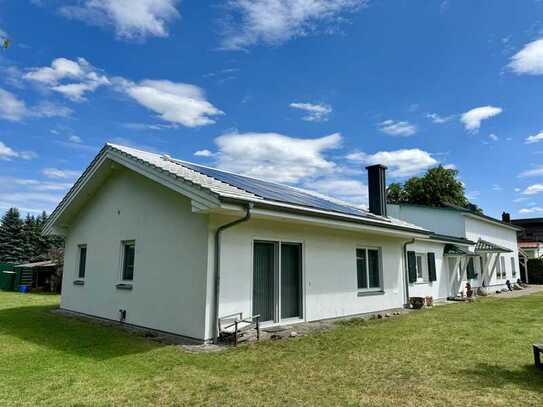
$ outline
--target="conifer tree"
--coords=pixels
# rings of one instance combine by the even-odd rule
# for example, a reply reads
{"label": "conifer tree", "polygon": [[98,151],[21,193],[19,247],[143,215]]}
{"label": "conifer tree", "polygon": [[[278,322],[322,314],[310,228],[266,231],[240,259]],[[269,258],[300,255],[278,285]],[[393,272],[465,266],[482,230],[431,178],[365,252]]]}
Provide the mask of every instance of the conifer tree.
{"label": "conifer tree", "polygon": [[19,210],[15,208],[10,208],[4,215],[1,220],[0,229],[0,262],[9,263],[21,263],[24,259],[24,254],[23,254],[25,242],[23,228],[23,222],[20,216]]}

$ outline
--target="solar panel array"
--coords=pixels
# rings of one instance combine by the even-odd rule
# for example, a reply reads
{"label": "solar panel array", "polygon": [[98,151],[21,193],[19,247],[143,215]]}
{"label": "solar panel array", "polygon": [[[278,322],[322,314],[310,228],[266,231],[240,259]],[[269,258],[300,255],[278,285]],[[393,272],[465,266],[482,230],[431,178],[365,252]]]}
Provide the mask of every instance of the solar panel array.
{"label": "solar panel array", "polygon": [[188,168],[256,195],[264,199],[284,203],[304,206],[329,211],[337,212],[356,216],[371,217],[369,213],[360,209],[350,206],[337,203],[288,186],[266,181],[230,173],[182,161],[176,161],[181,165]]}

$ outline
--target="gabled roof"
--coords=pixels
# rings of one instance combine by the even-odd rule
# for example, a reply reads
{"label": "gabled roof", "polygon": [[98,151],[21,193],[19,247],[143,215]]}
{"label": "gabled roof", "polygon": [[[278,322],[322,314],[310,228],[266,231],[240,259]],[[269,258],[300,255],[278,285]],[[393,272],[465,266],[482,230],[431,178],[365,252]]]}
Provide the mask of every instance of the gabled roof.
{"label": "gabled roof", "polygon": [[491,242],[486,241],[482,239],[479,239],[476,245],[475,250],[476,253],[511,253],[514,251],[498,245]]}
{"label": "gabled roof", "polygon": [[513,223],[506,223],[499,219],[494,218],[490,216],[472,210],[467,208],[463,208],[459,206],[447,203],[444,203],[443,205],[452,209],[462,212],[469,217],[474,218],[496,224],[497,225],[505,227],[519,231],[523,230],[522,228],[512,224]]}
{"label": "gabled roof", "polygon": [[429,232],[418,226],[396,219],[377,216],[364,209],[355,207],[349,204],[327,196],[277,183],[241,175],[184,161],[174,159],[169,156],[144,151],[129,147],[111,144],[106,144],[104,147],[52,213],[44,229],[48,233],[52,233],[53,226],[78,195],[95,176],[101,164],[108,159],[117,162],[191,198],[194,210],[203,210],[217,208],[223,203],[251,203],[264,208],[291,212],[364,224],[378,227],[395,229],[427,236]]}
{"label": "gabled roof", "polygon": [[463,214],[468,217],[492,223],[498,226],[500,226],[517,231],[524,230],[520,227],[511,223],[506,223],[500,220],[472,210],[455,205],[447,203],[442,203],[443,206],[439,207],[429,206],[425,205],[404,203],[400,203],[398,204],[392,204],[394,205],[410,207],[428,208],[434,210],[443,210],[454,211],[459,212]]}

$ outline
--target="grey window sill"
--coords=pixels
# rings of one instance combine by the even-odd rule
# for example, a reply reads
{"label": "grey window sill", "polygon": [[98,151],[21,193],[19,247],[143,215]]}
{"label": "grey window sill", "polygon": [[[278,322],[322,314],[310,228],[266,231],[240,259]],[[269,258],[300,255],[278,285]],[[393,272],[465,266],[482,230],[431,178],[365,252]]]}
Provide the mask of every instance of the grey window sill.
{"label": "grey window sill", "polygon": [[382,290],[378,290],[380,291],[359,291],[357,294],[358,297],[372,296],[379,295],[383,295],[386,293]]}
{"label": "grey window sill", "polygon": [[119,283],[121,284],[116,284],[116,288],[122,290],[131,290],[133,289],[133,285],[131,284],[123,283]]}
{"label": "grey window sill", "polygon": [[76,280],[72,282],[74,283],[72,284],[82,286],[85,284],[84,280]]}

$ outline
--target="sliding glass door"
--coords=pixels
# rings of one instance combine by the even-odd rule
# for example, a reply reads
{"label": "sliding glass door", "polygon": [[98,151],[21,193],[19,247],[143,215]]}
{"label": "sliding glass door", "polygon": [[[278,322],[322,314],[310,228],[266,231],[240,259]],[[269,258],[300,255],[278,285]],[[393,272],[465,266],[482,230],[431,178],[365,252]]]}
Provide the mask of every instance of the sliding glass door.
{"label": "sliding glass door", "polygon": [[302,300],[303,296],[302,279],[302,245],[298,243],[255,241],[254,245],[253,258],[253,315],[260,315],[263,322],[269,321],[278,322],[285,319],[296,318],[302,318],[303,305]]}
{"label": "sliding glass door", "polygon": [[275,291],[276,247],[275,243],[265,242],[255,242],[254,246],[253,277],[253,315],[260,315],[262,321],[270,321],[274,320],[275,310]]}

